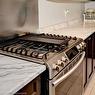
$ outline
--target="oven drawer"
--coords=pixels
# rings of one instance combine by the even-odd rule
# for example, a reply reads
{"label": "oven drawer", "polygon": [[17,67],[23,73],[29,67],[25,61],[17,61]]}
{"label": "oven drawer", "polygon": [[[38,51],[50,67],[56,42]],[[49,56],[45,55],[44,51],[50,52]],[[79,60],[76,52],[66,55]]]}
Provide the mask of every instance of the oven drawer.
{"label": "oven drawer", "polygon": [[49,82],[49,85],[52,90],[52,92],[50,89],[50,94],[48,95],[82,95],[83,91],[83,63],[82,65],[85,56],[85,52],[82,52],[81,55],[81,57],[72,69],[64,75],[59,78],[53,79],[53,80]]}

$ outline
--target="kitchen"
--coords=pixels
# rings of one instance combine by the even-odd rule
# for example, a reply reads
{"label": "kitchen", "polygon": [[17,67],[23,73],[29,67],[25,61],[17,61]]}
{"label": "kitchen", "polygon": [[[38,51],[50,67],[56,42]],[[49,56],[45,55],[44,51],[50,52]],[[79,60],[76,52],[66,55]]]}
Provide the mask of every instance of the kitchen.
{"label": "kitchen", "polygon": [[[0,28],[2,32],[0,34],[1,38],[0,39],[0,73],[0,85],[2,85],[0,88],[0,95],[74,95],[78,94],[81,95],[85,93],[83,92],[87,93],[84,95],[94,95],[94,92],[90,92],[93,88],[94,89],[92,85],[89,84],[93,82],[91,81],[94,77],[94,60],[95,54],[94,56],[95,49],[94,51],[95,46],[94,42],[95,34],[95,22],[91,20],[91,21],[84,19],[83,18],[85,10],[89,9],[88,11],[92,11],[91,9],[95,9],[94,4],[95,6],[95,2],[88,1],[82,2],[62,2],[58,2],[55,0],[23,0],[1,0],[0,9]],[[55,78],[58,74],[58,72],[60,72],[65,68],[61,69],[59,69],[63,67],[64,63],[61,64],[60,58],[62,58],[62,62],[67,62],[65,64],[68,68],[68,64],[69,65],[67,61],[70,61],[71,65],[69,66],[71,70],[64,70],[64,75],[62,71],[57,78]],[[33,52],[28,49],[30,48],[35,49],[37,48],[37,44],[41,45],[45,44],[46,47],[40,49],[41,53]],[[57,62],[55,61],[58,61],[57,65],[61,65],[63,66],[59,66],[53,65],[53,68],[55,73],[53,75],[52,72],[51,65],[49,65]],[[26,55],[27,55],[34,57],[39,55],[40,58],[38,59],[27,57]],[[58,82],[61,84],[60,79],[62,83],[65,87],[58,89],[61,85],[58,85]],[[63,51],[68,57],[68,59],[64,58]],[[21,45],[25,48],[22,50],[18,49]],[[82,67],[75,63],[84,63]],[[67,73],[71,72],[72,73],[69,77]],[[47,47],[50,48],[48,52],[43,51],[47,51]],[[54,44],[54,50],[53,52],[51,46],[53,47]],[[65,45],[60,45],[61,41]],[[44,66],[44,61],[48,63]],[[73,46],[72,44],[68,45],[68,43],[72,43],[73,40]],[[70,48],[66,49],[67,44]],[[29,47],[33,44],[34,44],[34,47]],[[26,53],[26,48],[28,50],[30,51]],[[42,56],[45,60],[42,60],[41,58]],[[81,80],[77,81],[75,81],[79,78]],[[31,45],[31,38],[33,42],[32,44]],[[47,45],[44,41],[50,44]],[[60,51],[62,54],[61,53],[55,54]],[[44,58],[46,58],[47,56],[48,61]],[[32,33],[38,33],[36,34],[30,34]],[[43,33],[40,36],[39,33]],[[36,44],[34,43],[36,40],[37,42]],[[86,46],[84,42],[84,40],[86,42]],[[78,61],[80,57],[81,61]],[[63,77],[59,77],[63,74]],[[66,81],[62,81],[62,78]],[[22,57],[23,53],[25,56]],[[21,38],[18,37],[19,34]],[[41,43],[40,43],[37,41],[41,41]],[[77,69],[72,69],[76,67]],[[81,70],[80,69],[82,69],[83,66],[83,71]],[[47,55],[43,56],[46,53]],[[37,64],[37,63],[41,63],[42,64]],[[78,67],[80,67],[79,70],[78,70]],[[76,77],[71,77],[71,76],[75,76]],[[56,79],[59,79],[57,82]],[[64,51],[60,50],[64,49]],[[66,77],[65,79],[64,77],[65,75]],[[54,77],[54,81],[53,78],[51,77]],[[85,49],[86,53],[84,51]],[[78,71],[78,73],[74,73],[77,72]],[[56,85],[56,87],[53,86]],[[73,90],[76,89],[76,91]],[[81,38],[83,39],[78,39]],[[29,40],[28,42],[26,41]],[[25,43],[27,44],[22,44]],[[74,56],[74,61],[73,59]],[[78,77],[76,76],[79,75]],[[81,85],[82,87],[79,86]],[[72,90],[67,90],[70,89]],[[88,90],[91,89],[90,91]]]}

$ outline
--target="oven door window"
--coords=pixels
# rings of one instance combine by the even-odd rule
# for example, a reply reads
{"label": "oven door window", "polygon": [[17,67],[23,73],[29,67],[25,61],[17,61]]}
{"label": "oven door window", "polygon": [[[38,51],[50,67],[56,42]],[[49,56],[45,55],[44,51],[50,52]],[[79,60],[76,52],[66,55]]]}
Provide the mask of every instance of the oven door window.
{"label": "oven door window", "polygon": [[82,95],[83,89],[83,64],[82,64],[75,70],[77,71],[75,71],[66,79],[55,88],[55,95]]}

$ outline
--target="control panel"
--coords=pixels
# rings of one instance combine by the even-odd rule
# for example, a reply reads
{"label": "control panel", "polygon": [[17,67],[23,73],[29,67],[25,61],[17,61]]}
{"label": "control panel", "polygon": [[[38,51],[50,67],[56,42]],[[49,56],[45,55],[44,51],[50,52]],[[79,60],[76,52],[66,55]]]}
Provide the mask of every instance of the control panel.
{"label": "control panel", "polygon": [[[71,61],[73,61],[76,57],[77,56],[85,49],[86,44],[84,42],[80,42],[82,43],[77,44],[74,46],[73,46],[70,48],[61,53],[58,54],[52,58],[48,61],[47,60],[47,64],[50,66],[47,66],[51,68],[49,68],[50,70],[49,71],[53,73],[49,75],[51,75],[51,77],[55,75],[61,71],[63,69],[70,68],[70,69],[75,65],[73,64],[78,63],[74,61],[71,65],[69,65]],[[66,70],[63,72],[65,73],[68,71]]]}

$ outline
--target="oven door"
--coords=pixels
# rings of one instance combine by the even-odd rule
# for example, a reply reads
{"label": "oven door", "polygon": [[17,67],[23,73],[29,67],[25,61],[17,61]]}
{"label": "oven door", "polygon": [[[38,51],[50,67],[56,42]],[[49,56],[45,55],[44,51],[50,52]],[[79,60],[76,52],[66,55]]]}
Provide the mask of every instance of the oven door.
{"label": "oven door", "polygon": [[80,55],[79,59],[78,57],[77,64],[76,62],[73,68],[72,66],[72,70],[71,68],[67,73],[62,76],[63,71],[58,74],[53,80],[49,81],[49,95],[82,95],[83,93],[83,63],[82,65],[85,56],[85,52],[82,52]]}

